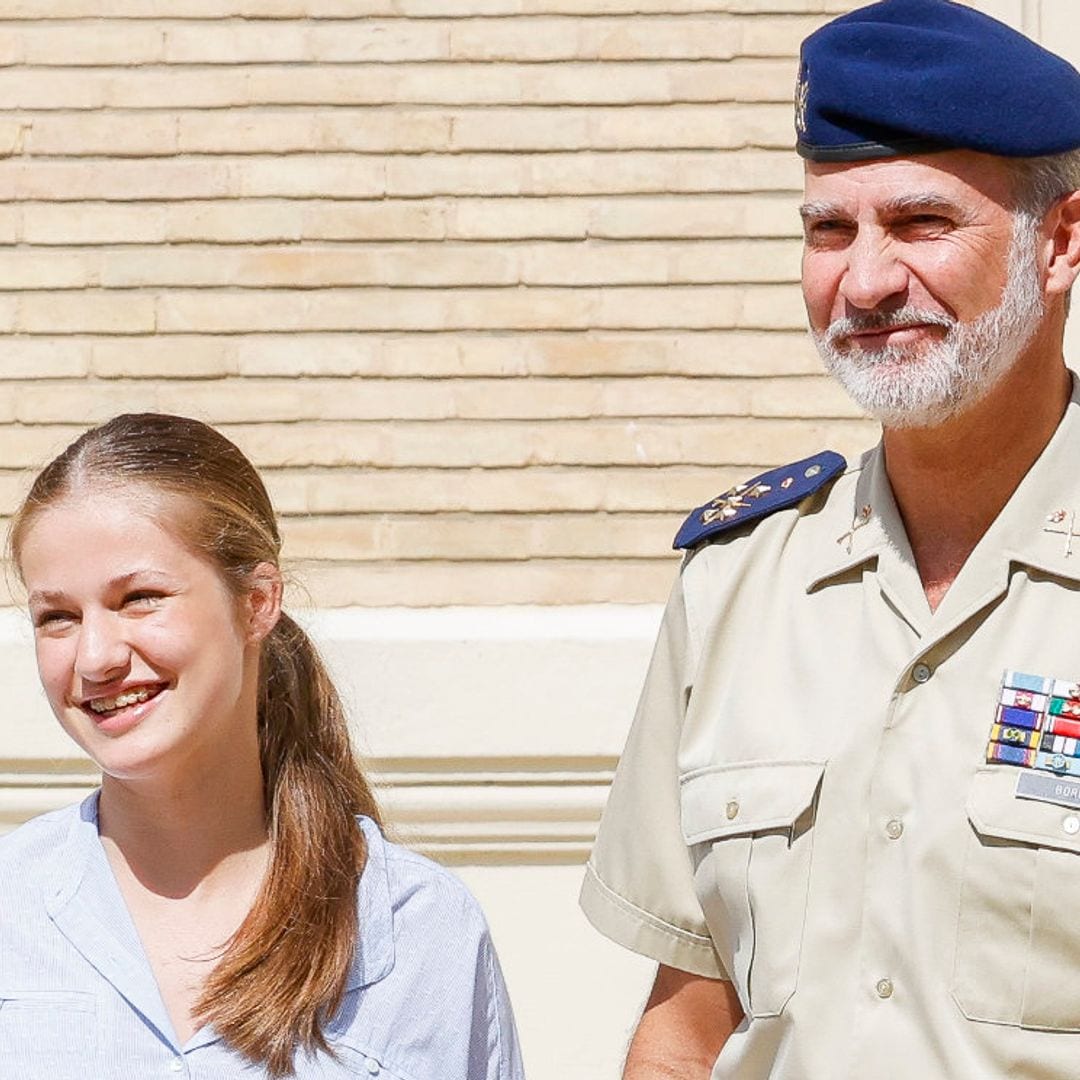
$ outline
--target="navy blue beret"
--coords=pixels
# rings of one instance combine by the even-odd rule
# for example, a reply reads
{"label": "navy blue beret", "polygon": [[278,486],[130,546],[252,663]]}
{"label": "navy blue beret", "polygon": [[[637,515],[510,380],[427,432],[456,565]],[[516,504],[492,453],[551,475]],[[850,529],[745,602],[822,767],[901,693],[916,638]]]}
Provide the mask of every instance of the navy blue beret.
{"label": "navy blue beret", "polygon": [[942,0],[884,0],[832,20],[804,41],[796,97],[797,152],[813,161],[852,161],[963,148],[1009,157],[1030,157],[1061,153],[1080,147],[1080,74],[1069,63],[1002,23],[963,4]]}

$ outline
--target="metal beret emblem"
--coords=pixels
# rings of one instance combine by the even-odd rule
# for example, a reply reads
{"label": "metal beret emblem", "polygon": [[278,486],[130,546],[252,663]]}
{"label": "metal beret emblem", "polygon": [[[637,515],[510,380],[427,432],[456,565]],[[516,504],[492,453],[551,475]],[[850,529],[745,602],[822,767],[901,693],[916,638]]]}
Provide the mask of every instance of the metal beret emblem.
{"label": "metal beret emblem", "polygon": [[797,132],[800,136],[805,135],[806,131],[807,111],[809,88],[808,74],[805,64],[801,65],[794,96],[795,116],[795,124]]}

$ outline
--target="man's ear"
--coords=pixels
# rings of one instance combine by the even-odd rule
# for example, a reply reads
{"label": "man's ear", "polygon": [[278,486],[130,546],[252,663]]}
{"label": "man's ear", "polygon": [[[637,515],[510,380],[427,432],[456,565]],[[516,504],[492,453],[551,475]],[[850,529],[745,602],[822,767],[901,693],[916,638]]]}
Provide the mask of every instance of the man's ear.
{"label": "man's ear", "polygon": [[250,574],[244,608],[245,627],[248,640],[253,644],[261,643],[270,633],[280,617],[283,585],[280,569],[267,561],[256,565]]}
{"label": "man's ear", "polygon": [[1049,295],[1068,294],[1070,288],[1080,272],[1080,191],[1074,191],[1057,202],[1048,213],[1046,226],[1049,231],[1050,253],[1047,267],[1046,290]]}

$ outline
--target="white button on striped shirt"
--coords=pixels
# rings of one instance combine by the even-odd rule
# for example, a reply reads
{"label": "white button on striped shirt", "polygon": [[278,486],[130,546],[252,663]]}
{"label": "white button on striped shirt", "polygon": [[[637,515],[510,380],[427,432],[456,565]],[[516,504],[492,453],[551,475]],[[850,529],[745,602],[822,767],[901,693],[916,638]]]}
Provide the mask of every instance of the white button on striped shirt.
{"label": "white button on striped shirt", "polygon": [[[178,1045],[133,924],[120,895],[97,834],[97,797],[93,794],[80,805],[42,816],[0,840],[0,1074],[12,1080],[144,1080],[185,1077],[195,1080],[254,1080],[267,1074],[230,1050],[210,1026],[197,1031],[183,1046]],[[296,1056],[296,1080],[341,1080],[363,1076],[394,1080],[524,1080],[515,1028],[500,970],[480,908],[459,880],[433,862],[386,841],[372,821],[361,819],[370,852],[359,890],[360,940],[343,1006],[325,1029],[335,1055]]]}

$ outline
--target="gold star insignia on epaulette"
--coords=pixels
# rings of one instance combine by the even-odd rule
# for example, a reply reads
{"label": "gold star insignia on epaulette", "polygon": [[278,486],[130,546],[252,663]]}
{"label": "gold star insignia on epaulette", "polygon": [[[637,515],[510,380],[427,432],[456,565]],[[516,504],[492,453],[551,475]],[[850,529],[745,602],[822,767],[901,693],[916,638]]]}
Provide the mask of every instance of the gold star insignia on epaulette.
{"label": "gold star insignia on epaulette", "polygon": [[717,520],[725,521],[734,518],[740,510],[751,506],[745,499],[757,499],[772,489],[759,481],[749,487],[745,484],[737,484],[727,491],[710,502],[709,506],[701,515],[701,524],[709,524]]}

